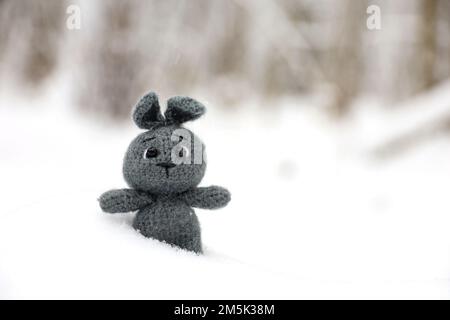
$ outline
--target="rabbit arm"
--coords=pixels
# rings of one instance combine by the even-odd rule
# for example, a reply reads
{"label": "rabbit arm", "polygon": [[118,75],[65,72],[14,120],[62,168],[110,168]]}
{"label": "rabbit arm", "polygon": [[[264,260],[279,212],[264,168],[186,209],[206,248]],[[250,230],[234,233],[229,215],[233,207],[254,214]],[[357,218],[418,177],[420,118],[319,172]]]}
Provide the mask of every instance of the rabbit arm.
{"label": "rabbit arm", "polygon": [[231,198],[230,192],[224,188],[217,186],[211,186],[209,187],[201,187],[194,189],[188,191],[183,194],[184,199],[189,206],[205,209],[217,209],[223,207],[227,205]]}
{"label": "rabbit arm", "polygon": [[117,190],[111,190],[104,193],[100,196],[99,201],[101,209],[105,212],[111,213],[128,212],[137,210],[148,205],[153,201],[151,197],[146,193],[131,189],[119,189]]}

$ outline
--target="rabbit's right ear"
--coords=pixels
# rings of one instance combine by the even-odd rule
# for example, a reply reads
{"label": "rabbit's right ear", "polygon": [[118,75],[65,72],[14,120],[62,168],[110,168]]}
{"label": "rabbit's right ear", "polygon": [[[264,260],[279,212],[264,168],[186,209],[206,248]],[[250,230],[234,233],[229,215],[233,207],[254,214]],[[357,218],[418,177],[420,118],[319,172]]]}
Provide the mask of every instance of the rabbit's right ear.
{"label": "rabbit's right ear", "polygon": [[150,129],[162,123],[163,123],[164,119],[161,113],[157,95],[153,92],[150,92],[140,99],[140,100],[135,107],[133,112],[132,117],[137,126],[142,129]]}

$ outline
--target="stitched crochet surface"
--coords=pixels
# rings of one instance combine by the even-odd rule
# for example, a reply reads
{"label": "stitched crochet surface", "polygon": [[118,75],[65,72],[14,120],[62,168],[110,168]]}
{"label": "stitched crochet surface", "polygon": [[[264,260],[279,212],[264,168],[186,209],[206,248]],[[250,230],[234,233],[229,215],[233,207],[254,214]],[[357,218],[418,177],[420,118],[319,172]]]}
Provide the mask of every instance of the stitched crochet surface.
{"label": "stitched crochet surface", "polygon": [[187,97],[174,97],[168,100],[167,107],[163,117],[161,113],[158,98],[155,93],[150,92],[138,101],[133,113],[133,120],[139,128],[147,130],[136,137],[129,146],[124,159],[123,168],[123,175],[130,189],[111,190],[102,194],[99,200],[101,209],[106,212],[113,213],[137,211],[133,224],[133,227],[146,237],[150,237],[177,247],[198,253],[202,253],[200,226],[193,207],[208,209],[216,209],[226,206],[230,199],[230,193],[224,188],[216,186],[204,187],[197,187],[204,175],[206,168],[204,145],[194,133],[182,126],[184,122],[197,119],[205,113],[205,107],[194,99]]}

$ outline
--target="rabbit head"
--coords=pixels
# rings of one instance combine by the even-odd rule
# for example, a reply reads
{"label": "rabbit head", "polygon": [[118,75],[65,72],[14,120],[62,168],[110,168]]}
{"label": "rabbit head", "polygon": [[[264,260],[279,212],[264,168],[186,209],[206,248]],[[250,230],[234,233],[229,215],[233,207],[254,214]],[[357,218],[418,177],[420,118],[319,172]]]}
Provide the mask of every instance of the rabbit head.
{"label": "rabbit head", "polygon": [[139,128],[147,130],[132,141],[126,153],[123,166],[123,172],[125,180],[132,188],[158,194],[166,194],[179,193],[193,188],[199,184],[204,175],[206,167],[204,148],[203,144],[194,133],[182,126],[184,122],[198,118],[205,113],[205,107],[195,100],[187,97],[174,97],[168,100],[167,107],[163,117],[161,113],[157,95],[152,92],[144,96],[138,103],[133,112],[133,120]]}

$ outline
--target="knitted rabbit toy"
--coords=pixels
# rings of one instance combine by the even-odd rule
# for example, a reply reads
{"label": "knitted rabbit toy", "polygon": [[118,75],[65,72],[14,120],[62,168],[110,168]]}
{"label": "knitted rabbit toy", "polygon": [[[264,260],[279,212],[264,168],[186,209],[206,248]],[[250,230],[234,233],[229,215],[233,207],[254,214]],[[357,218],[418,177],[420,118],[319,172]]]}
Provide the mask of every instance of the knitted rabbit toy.
{"label": "knitted rabbit toy", "polygon": [[124,159],[123,168],[123,175],[130,189],[123,189],[107,191],[101,195],[99,200],[101,209],[106,212],[113,213],[137,211],[132,226],[143,235],[196,253],[202,253],[201,236],[199,222],[192,207],[207,209],[215,209],[223,207],[230,201],[230,194],[226,189],[217,186],[203,187],[197,187],[204,175],[206,167],[204,145],[192,132],[181,125],[185,122],[199,118],[205,111],[205,107],[195,100],[187,97],[174,97],[168,100],[164,117],[161,113],[158,98],[155,93],[151,92],[144,96],[138,103],[133,112],[133,120],[138,127],[147,130],[136,137],[129,146]]}

